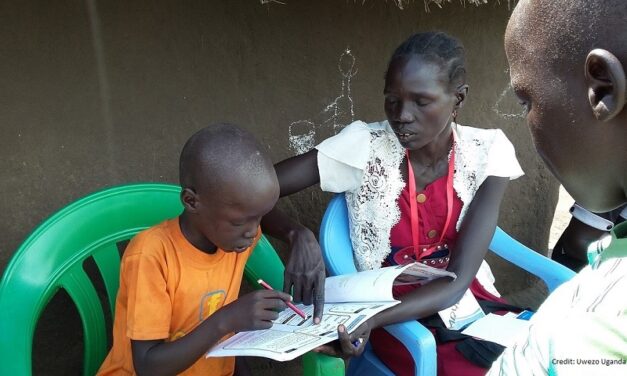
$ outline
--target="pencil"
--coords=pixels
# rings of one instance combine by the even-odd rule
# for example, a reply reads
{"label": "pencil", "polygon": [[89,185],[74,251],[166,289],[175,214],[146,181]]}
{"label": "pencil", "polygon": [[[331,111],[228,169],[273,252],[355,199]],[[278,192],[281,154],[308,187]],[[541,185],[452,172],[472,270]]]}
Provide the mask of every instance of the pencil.
{"label": "pencil", "polygon": [[[307,319],[307,315],[302,311],[299,309],[292,303],[288,301],[287,303],[286,301],[287,306],[304,319]],[[272,287],[261,279],[258,279],[258,283],[263,287],[268,290],[274,290]]]}

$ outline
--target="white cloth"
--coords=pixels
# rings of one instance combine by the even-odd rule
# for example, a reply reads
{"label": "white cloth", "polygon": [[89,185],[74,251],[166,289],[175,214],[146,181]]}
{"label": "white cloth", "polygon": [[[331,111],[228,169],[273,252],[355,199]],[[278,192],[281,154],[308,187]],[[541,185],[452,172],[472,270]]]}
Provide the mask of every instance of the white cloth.
{"label": "white cloth", "polygon": [[571,280],[565,283],[552,292],[531,319],[529,330],[518,337],[514,345],[506,349],[494,363],[488,374],[489,376],[508,375],[627,375],[627,299],[625,293],[627,287],[627,223],[615,226],[615,231],[622,229],[622,239],[612,234],[610,245],[605,247],[604,253],[611,250],[621,252],[618,256],[599,260],[594,264],[583,269]]}
{"label": "white cloth", "polygon": [[[357,120],[346,127],[338,134],[324,141],[317,146],[321,188],[326,191],[346,193],[352,242],[357,270],[361,271],[379,268],[381,263],[390,252],[390,231],[400,218],[400,211],[396,201],[405,185],[399,168],[405,152],[387,121],[368,124]],[[483,129],[453,124],[458,139],[455,145],[455,172],[453,182],[454,190],[463,203],[462,209],[456,227],[459,230],[465,214],[477,190],[488,176],[508,177],[514,179],[521,176],[523,172],[516,158],[513,146],[500,129]]]}

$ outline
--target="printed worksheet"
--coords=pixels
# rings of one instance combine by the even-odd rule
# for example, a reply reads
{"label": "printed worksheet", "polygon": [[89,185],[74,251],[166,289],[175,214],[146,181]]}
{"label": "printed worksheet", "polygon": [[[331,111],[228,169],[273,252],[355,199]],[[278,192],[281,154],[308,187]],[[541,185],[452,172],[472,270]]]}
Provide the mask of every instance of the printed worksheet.
{"label": "printed worksheet", "polygon": [[206,357],[237,356],[259,356],[281,361],[291,360],[317,347],[337,339],[337,326],[343,324],[349,333],[353,332],[357,327],[376,314],[399,303],[392,295],[392,287],[399,278],[403,284],[411,283],[423,284],[426,279],[433,279],[435,275],[455,278],[455,274],[423,265],[410,264],[389,267],[347,275],[328,277],[325,283],[325,303],[322,322],[317,325],[313,324],[313,306],[295,305],[307,315],[305,320],[289,308],[281,312],[270,329],[238,333],[217,345],[207,353]]}
{"label": "printed worksheet", "polygon": [[280,361],[285,361],[293,359],[319,346],[337,339],[337,326],[343,324],[351,332],[376,313],[400,303],[396,301],[388,302],[364,303],[329,303],[325,304],[322,322],[314,326],[312,318],[314,306],[297,305],[308,317],[304,319],[289,309],[283,310],[270,329],[240,333],[221,343],[210,351],[206,356],[261,356]]}

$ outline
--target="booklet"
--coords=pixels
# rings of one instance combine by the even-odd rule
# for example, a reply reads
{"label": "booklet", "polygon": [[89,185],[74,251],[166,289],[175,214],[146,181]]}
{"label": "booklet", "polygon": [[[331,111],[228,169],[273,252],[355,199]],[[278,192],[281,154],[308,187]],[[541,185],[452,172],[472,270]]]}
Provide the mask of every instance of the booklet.
{"label": "booklet", "polygon": [[303,319],[289,308],[281,312],[270,329],[245,332],[241,332],[218,344],[207,353],[205,357],[244,356],[254,356],[265,357],[280,361],[291,360],[317,347],[337,339],[337,326],[343,324],[349,333],[374,315],[401,302],[393,299],[392,286],[396,284],[423,284],[436,278],[445,277],[457,278],[454,273],[444,270],[433,268],[420,263],[413,263],[407,265],[386,267],[380,269],[326,278],[325,286],[325,304],[321,323],[313,325],[313,306],[295,305],[306,314],[307,318]]}

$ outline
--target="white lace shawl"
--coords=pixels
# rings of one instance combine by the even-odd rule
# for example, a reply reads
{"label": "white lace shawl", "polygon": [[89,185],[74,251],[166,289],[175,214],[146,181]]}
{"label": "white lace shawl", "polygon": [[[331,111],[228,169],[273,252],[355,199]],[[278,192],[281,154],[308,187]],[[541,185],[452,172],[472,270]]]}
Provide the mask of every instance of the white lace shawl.
{"label": "white lace shawl", "polygon": [[[325,191],[340,193],[345,191],[349,215],[350,233],[356,266],[359,271],[377,269],[391,250],[389,237],[392,227],[401,219],[397,200],[405,184],[399,168],[406,150],[401,146],[387,121],[368,124],[357,120],[346,127],[338,134],[317,145],[321,187]],[[453,182],[454,188],[463,205],[456,228],[459,229],[465,214],[478,188],[488,176],[508,177],[514,179],[524,174],[516,158],[513,146],[500,129],[482,129],[454,124],[454,129],[458,137],[455,146],[455,172]]]}

